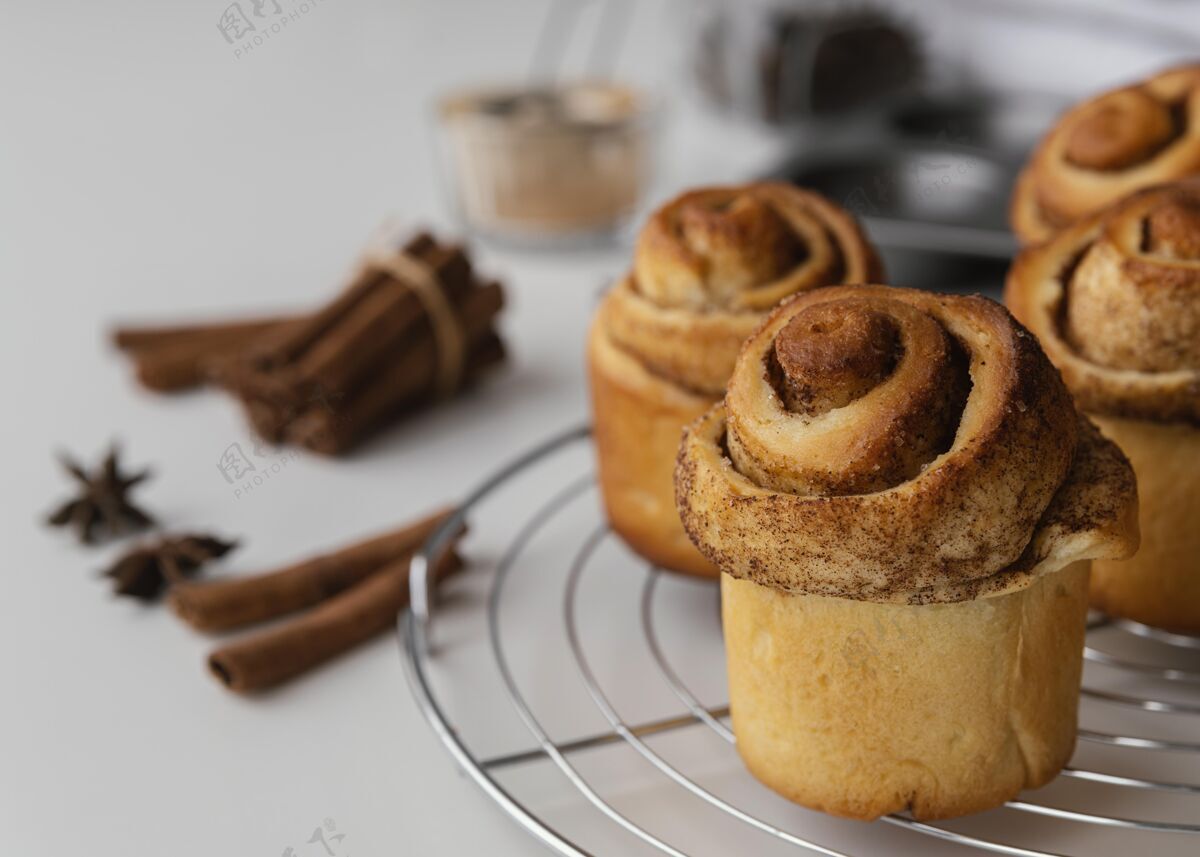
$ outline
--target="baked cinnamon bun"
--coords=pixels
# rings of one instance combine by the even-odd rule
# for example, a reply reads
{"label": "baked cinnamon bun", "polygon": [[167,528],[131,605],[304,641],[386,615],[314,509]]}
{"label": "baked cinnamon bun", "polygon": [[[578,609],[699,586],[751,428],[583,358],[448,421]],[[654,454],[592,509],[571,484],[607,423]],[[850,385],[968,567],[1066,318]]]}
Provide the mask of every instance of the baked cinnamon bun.
{"label": "baked cinnamon bun", "polygon": [[701,552],[722,570],[722,600],[733,724],[739,751],[751,772],[773,789],[804,806],[864,820],[908,808],[916,818],[944,818],[984,810],[1052,779],[1072,754],[1085,622],[1088,559],[1127,556],[1136,547],[1136,497],[1132,471],[1119,450],[1078,413],[1058,374],[1029,333],[992,300],[877,286],[843,286],[800,295],[777,308],[742,348],[725,398],[686,430],[676,472],[677,501],[684,527]]}
{"label": "baked cinnamon bun", "polygon": [[1082,408],[1130,458],[1138,477],[1142,545],[1136,556],[1125,562],[1097,561],[1092,568],[1092,604],[1113,615],[1176,631],[1200,633],[1200,470],[1200,178],[1139,192],[1018,256],[1006,282],[1006,303],[1038,338]]}
{"label": "baked cinnamon bun", "polygon": [[762,183],[738,187],[699,189],[683,194],[654,213],[639,234],[632,272],[609,290],[595,316],[588,339],[588,362],[600,486],[611,527],[638,553],[657,566],[714,578],[718,571],[694,549],[680,525],[673,498],[672,473],[682,428],[720,399],[742,342],[782,298],[841,282],[863,282],[880,277],[880,260],[851,215],[817,194],[784,184]]}
{"label": "baked cinnamon bun", "polygon": [[1011,207],[1012,226],[1023,244],[1044,241],[1060,229],[1141,188],[1194,175],[1200,173],[1200,65],[1189,65],[1163,72],[1143,82],[1098,95],[1069,110],[1044,137],[1017,181]]}

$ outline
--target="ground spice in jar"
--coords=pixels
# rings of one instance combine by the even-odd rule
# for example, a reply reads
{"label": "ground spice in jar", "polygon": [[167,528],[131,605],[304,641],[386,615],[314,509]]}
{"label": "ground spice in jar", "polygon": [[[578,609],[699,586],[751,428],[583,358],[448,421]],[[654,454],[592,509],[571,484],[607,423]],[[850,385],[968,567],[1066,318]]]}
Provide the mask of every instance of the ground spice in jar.
{"label": "ground spice in jar", "polygon": [[603,83],[586,83],[563,86],[461,93],[442,100],[440,115],[447,134],[449,155],[455,177],[456,200],[464,218],[473,228],[493,236],[522,239],[550,238],[612,231],[632,214],[650,175],[650,116],[646,99],[626,87]]}

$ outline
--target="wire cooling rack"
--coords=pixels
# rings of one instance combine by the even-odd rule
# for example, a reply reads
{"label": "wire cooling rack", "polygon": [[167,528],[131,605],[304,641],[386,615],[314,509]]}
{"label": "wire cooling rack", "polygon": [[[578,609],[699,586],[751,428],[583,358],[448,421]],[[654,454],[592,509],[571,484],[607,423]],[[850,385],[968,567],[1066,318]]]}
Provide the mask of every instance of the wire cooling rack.
{"label": "wire cooling rack", "polygon": [[[403,658],[414,697],[440,740],[465,773],[527,832],[558,854],[757,854],[962,854],[982,851],[1009,855],[1200,854],[1200,638],[1171,635],[1140,625],[1095,617],[1089,622],[1077,749],[1070,765],[1054,783],[989,812],[947,822],[923,823],[899,813],[868,824],[833,818],[792,805],[753,780],[737,759],[725,695],[716,587],[646,567],[611,535],[603,521],[593,477],[589,431],[582,426],[553,437],[489,477],[430,541],[414,563],[411,608],[401,619]],[[472,554],[493,552],[476,570],[453,583],[437,611],[427,588],[426,557],[439,551],[461,522],[471,527]]]}

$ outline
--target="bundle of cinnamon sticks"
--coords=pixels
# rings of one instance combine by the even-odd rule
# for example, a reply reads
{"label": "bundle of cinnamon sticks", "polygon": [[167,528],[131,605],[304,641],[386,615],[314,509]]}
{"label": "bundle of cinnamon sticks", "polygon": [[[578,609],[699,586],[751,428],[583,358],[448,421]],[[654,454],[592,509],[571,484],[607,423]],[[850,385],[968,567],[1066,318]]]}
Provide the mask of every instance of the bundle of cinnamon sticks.
{"label": "bundle of cinnamon sticks", "polygon": [[504,358],[504,347],[493,325],[505,299],[500,283],[480,279],[462,247],[440,243],[423,232],[403,244],[390,242],[365,254],[342,293],[315,313],[190,326],[117,329],[113,342],[133,358],[140,381],[151,390],[170,391],[186,389],[211,380],[241,399],[253,428],[269,442],[298,444],[320,453],[339,454],[355,447],[409,408],[457,392]]}
{"label": "bundle of cinnamon sticks", "polygon": [[[192,627],[207,632],[224,632],[282,619],[264,630],[251,633],[216,649],[208,658],[208,670],[229,689],[246,694],[277,686],[390,629],[408,602],[410,562],[415,551],[450,514],[445,509],[422,520],[385,534],[261,574],[219,581],[177,583],[167,597],[175,612]],[[456,548],[461,532],[430,569],[436,583],[463,566]]]}

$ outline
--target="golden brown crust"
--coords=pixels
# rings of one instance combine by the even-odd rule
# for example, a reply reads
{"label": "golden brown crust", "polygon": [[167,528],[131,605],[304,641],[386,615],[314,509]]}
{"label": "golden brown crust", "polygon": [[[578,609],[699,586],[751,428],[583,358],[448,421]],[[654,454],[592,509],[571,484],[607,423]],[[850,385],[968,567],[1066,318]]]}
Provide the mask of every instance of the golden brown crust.
{"label": "golden brown crust", "polygon": [[716,570],[688,542],[674,509],[671,473],[682,427],[721,397],[741,344],[781,296],[837,283],[843,278],[862,281],[880,274],[879,259],[851,216],[819,195],[784,184],[760,183],[737,187],[695,190],[671,201],[651,217],[639,237],[633,272],[616,284],[600,303],[589,339],[588,354],[602,489],[612,525],[640,554],[667,568],[715,576]]}
{"label": "golden brown crust", "polygon": [[1137,473],[1142,546],[1132,558],[1122,561],[1096,561],[1093,565],[1091,593],[1093,606],[1109,614],[1181,633],[1200,634],[1200,527],[1195,526],[1200,517],[1200,430],[1185,424],[1165,424],[1108,417],[1096,417],[1102,431],[1121,447]]}
{"label": "golden brown crust", "polygon": [[613,344],[632,356],[649,371],[675,386],[709,398],[719,398],[731,371],[740,345],[761,321],[761,313],[697,312],[686,309],[660,307],[638,294],[632,275],[617,283],[604,297],[596,313],[604,334]]}
{"label": "golden brown crust", "polygon": [[1063,228],[1138,189],[1200,173],[1200,65],[1189,65],[1165,71],[1143,82],[1097,95],[1066,112],[1041,142],[1017,181],[1010,212],[1013,228],[1023,243],[1044,241]]}
{"label": "golden brown crust", "polygon": [[787,798],[811,808],[861,820],[909,809],[917,819],[949,818],[988,809],[1053,779],[1073,752],[1087,600],[1087,563],[1039,576],[1029,587],[990,599],[914,608],[787,593],[723,575],[722,600],[732,718],[739,753],[756,777]]}
{"label": "golden brown crust", "polygon": [[[1136,500],[1129,466],[1120,453],[1081,421],[1061,380],[1033,338],[1001,306],[981,297],[959,297],[877,286],[845,286],[804,294],[778,307],[743,347],[725,401],[687,429],[676,472],[676,499],[686,531],[704,554],[726,573],[781,590],[873,601],[919,603],[964,600],[1026,587],[1034,576],[1083,558],[1128,555],[1137,545],[1131,527]],[[841,407],[816,415],[788,411],[772,383],[768,357],[780,332],[821,304],[834,301],[846,316],[875,312],[889,317],[900,331],[894,370],[869,392]],[[942,395],[959,384],[958,372],[969,373],[969,393],[963,398]],[[941,347],[931,325],[950,337],[951,348]],[[871,473],[887,473],[885,484],[871,483]]]}
{"label": "golden brown crust", "polygon": [[1004,299],[1014,313],[1037,337],[1085,412],[1163,422],[1200,423],[1200,178],[1145,189],[1059,233],[1043,245],[1027,248],[1020,253],[1008,275]]}
{"label": "golden brown crust", "polygon": [[[740,359],[749,365],[745,374],[730,386],[726,399],[730,406],[729,449],[740,470],[762,486],[793,493],[833,495],[860,494],[886,489],[915,476],[952,441],[970,384],[967,363],[949,333],[936,318],[901,299],[893,289],[864,287],[795,303],[777,315],[748,343]],[[803,351],[803,360],[787,358],[788,352]]]}
{"label": "golden brown crust", "polygon": [[588,370],[600,488],[610,526],[641,556],[657,566],[702,577],[717,578],[718,570],[694,548],[684,531],[674,504],[672,470],[683,427],[709,408],[713,400],[684,391],[650,373],[633,358],[616,347],[604,335],[598,318],[590,328],[588,346]]}
{"label": "golden brown crust", "polygon": [[764,312],[792,294],[838,283],[856,283],[877,280],[881,274],[879,258],[852,215],[819,194],[784,183],[763,182],[739,186],[706,188],[686,192],[654,212],[640,233],[635,252],[634,275],[639,293],[660,307],[679,307],[702,311],[718,310]]}
{"label": "golden brown crust", "polygon": [[866,282],[880,275],[880,261],[851,215],[817,194],[784,184],[760,183],[746,186],[702,189],[683,194],[654,213],[639,235],[633,272],[610,291],[600,309],[606,334],[655,372],[690,390],[720,397],[740,346],[770,308],[791,294],[844,282]]}

